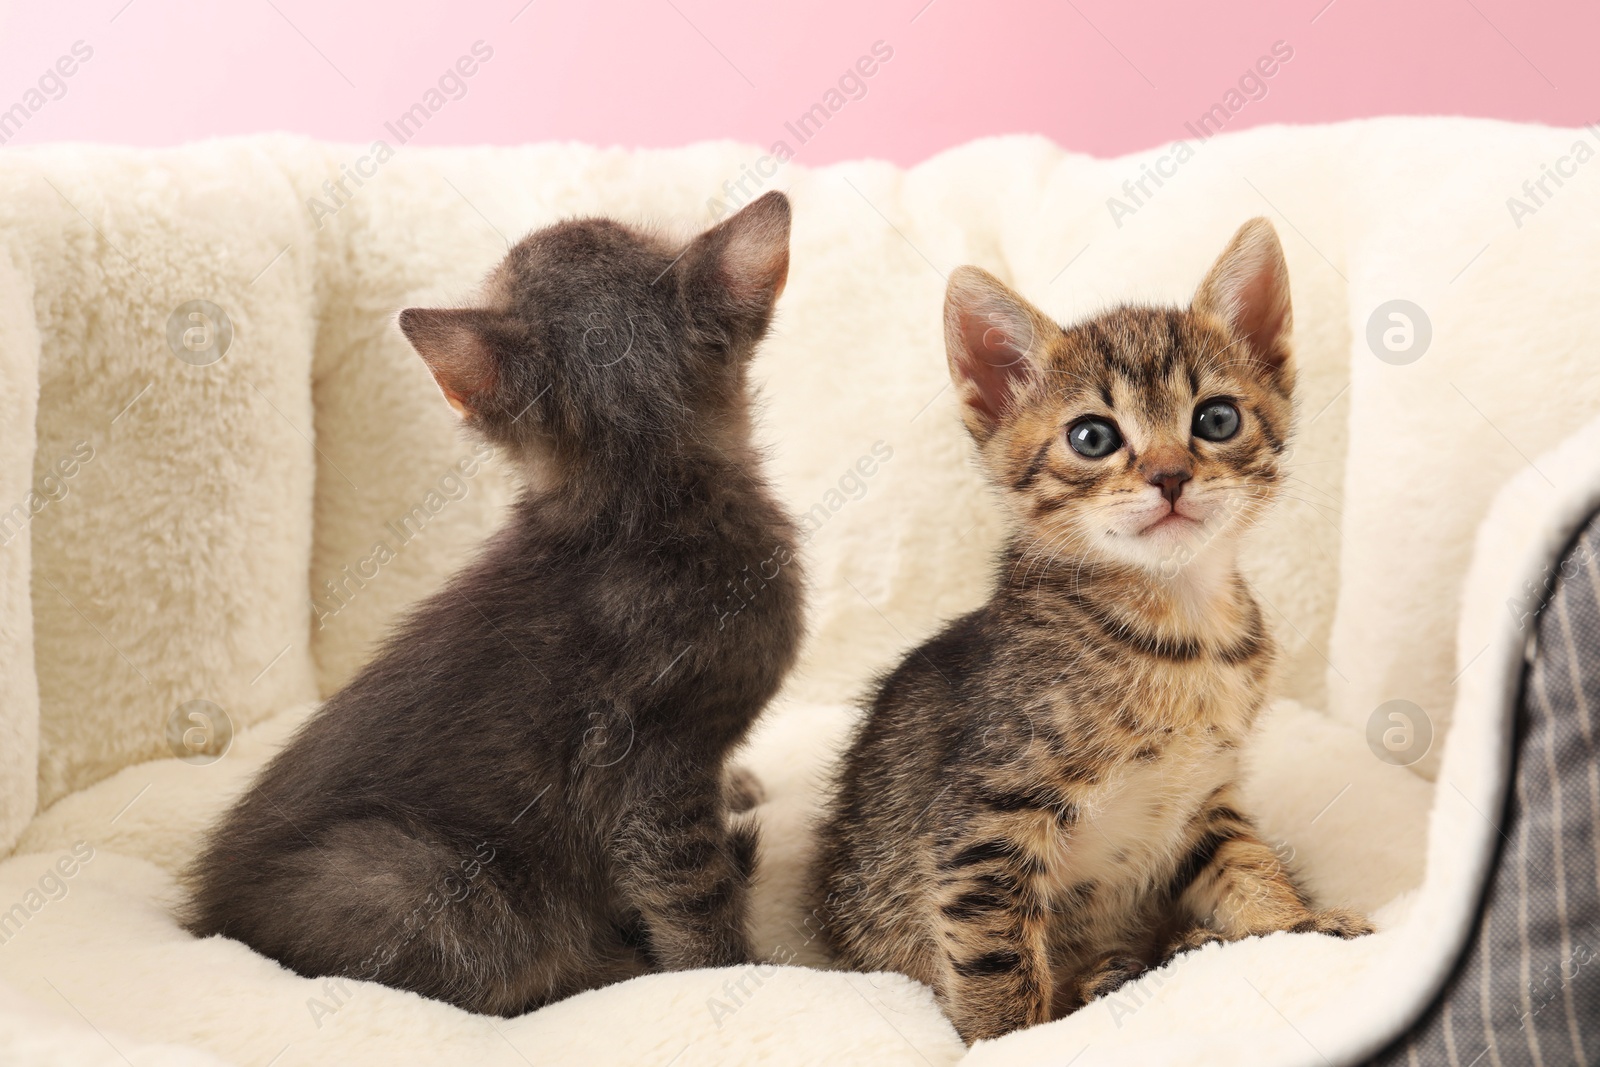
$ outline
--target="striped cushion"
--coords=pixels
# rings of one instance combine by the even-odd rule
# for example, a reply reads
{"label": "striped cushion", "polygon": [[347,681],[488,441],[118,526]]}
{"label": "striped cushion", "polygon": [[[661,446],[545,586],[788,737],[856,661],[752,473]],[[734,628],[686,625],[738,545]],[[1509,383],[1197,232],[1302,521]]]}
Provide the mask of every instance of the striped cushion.
{"label": "striped cushion", "polygon": [[1600,758],[1600,516],[1592,517],[1561,563],[1548,604],[1537,618],[1537,634],[1518,709],[1514,779],[1501,829],[1499,853],[1482,906],[1478,928],[1440,996],[1411,1030],[1372,1063],[1496,1067],[1600,1064]]}

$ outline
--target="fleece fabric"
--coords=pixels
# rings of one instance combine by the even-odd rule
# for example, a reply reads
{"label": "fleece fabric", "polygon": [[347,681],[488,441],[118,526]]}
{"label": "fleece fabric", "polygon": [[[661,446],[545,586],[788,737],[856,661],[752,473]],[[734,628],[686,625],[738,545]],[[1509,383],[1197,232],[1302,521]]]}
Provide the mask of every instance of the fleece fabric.
{"label": "fleece fabric", "polygon": [[5,245],[0,242],[0,502],[0,611],[0,851],[8,850],[34,815],[37,802],[39,706],[34,660],[32,608],[29,594],[31,553],[30,522],[59,495],[55,482],[35,490],[33,471],[39,337],[31,310],[31,285],[18,271]]}
{"label": "fleece fabric", "polygon": [[1519,707],[1512,782],[1495,863],[1473,937],[1441,995],[1410,1032],[1372,1063],[1375,1067],[1411,1062],[1462,1062],[1490,1051],[1502,1067],[1560,1062],[1591,1064],[1600,1041],[1600,971],[1593,966],[1600,923],[1600,758],[1593,709],[1600,709],[1600,518],[1592,518],[1552,572],[1547,601],[1537,615]]}
{"label": "fleece fabric", "polygon": [[[242,728],[313,694],[304,588],[312,520],[313,442],[311,352],[316,333],[313,257],[288,251],[267,271],[273,256],[311,227],[268,139],[161,153],[62,146],[7,154],[0,163],[0,234],[31,281],[31,327],[39,334],[34,476],[40,490],[51,473],[59,483],[54,499],[30,521],[39,742],[36,774],[43,807],[129,764],[168,755],[187,730],[209,733],[220,750],[228,721]],[[223,310],[197,313],[197,300]]]}
{"label": "fleece fabric", "polygon": [[[1529,212],[1507,201],[1593,133],[1465,120],[1380,120],[1322,127],[1264,129],[1099,161],[1026,137],[976,141],[908,170],[870,161],[815,169],[787,162],[756,188],[760,149],[730,143],[634,152],[572,145],[440,150],[260,137],[155,151],[59,146],[0,154],[0,404],[0,501],[43,485],[53,497],[1,553],[0,847],[17,838],[0,881],[0,1058],[30,1064],[117,1053],[134,1062],[592,1062],[1217,1063],[1351,1062],[1378,1049],[1423,1009],[1458,954],[1490,856],[1521,637],[1512,603],[1570,533],[1569,514],[1600,485],[1600,391],[1587,367],[1600,309],[1582,295],[1600,273],[1600,181],[1583,168]],[[790,282],[753,373],[763,393],[759,428],[779,491],[805,527],[810,627],[800,665],[746,753],[767,786],[754,932],[769,965],[642,978],[509,1020],[490,1020],[376,985],[302,980],[232,941],[188,939],[171,920],[174,879],[202,832],[312,707],[356,671],[405,606],[439,586],[496,524],[511,490],[505,471],[467,442],[392,322],[405,305],[462,303],[517,236],[559,218],[598,211],[687,235],[771,186],[789,190],[796,210]],[[1374,913],[1381,933],[1352,943],[1292,934],[1203,949],[1060,1022],[964,1050],[925,989],[902,977],[825,971],[800,894],[820,792],[870,678],[984,594],[1004,526],[957,420],[939,333],[943,279],[960,262],[983,265],[1063,321],[1124,300],[1184,301],[1240,221],[1260,213],[1278,225],[1292,272],[1300,411],[1284,498],[1244,554],[1282,649],[1276,701],[1249,756],[1248,806],[1321,900]],[[1391,745],[1394,701],[1408,701],[1401,745]]]}

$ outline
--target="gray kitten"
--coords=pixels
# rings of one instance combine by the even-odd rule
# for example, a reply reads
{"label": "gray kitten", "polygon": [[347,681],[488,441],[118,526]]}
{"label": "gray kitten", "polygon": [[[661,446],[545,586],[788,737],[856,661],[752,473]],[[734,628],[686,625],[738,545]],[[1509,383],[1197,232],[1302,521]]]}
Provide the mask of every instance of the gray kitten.
{"label": "gray kitten", "polygon": [[375,659],[308,722],[216,828],[190,872],[183,922],[193,934],[233,936],[299,973],[370,979],[486,1013],[514,1015],[560,997],[650,971],[738,964],[752,958],[745,930],[746,890],[757,842],[750,828],[730,829],[722,782],[727,754],[740,743],[792,664],[803,624],[794,528],[769,491],[750,440],[747,368],[787,277],[790,204],[774,192],[681,247],[600,217],[557,224],[521,240],[489,279],[484,306],[454,310],[406,309],[398,322],[465,423],[516,464],[528,483],[509,522],[467,567],[416,608]]}

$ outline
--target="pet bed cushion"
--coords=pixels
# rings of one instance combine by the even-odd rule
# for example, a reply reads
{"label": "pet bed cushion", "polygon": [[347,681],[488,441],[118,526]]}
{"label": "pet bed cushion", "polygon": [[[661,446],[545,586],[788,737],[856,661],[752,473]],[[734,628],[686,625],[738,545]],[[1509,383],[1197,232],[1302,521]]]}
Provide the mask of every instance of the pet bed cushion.
{"label": "pet bed cushion", "polygon": [[1490,1051],[1498,1064],[1593,1063],[1600,1054],[1600,865],[1600,561],[1600,516],[1596,514],[1535,589],[1536,639],[1526,645],[1531,662],[1517,707],[1513,778],[1504,810],[1489,813],[1500,835],[1493,843],[1497,858],[1474,933],[1442,993],[1404,1039],[1373,1063],[1474,1063]]}
{"label": "pet bed cushion", "polygon": [[[1600,197],[1577,181],[1520,228],[1495,218],[1506,194],[1584,133],[1463,120],[1387,120],[1220,136],[1195,147],[1179,173],[1130,213],[1107,210],[1126,180],[1174,149],[1097,162],[1028,137],[975,142],[907,171],[876,162],[778,170],[797,212],[790,284],[755,370],[774,479],[806,530],[812,630],[798,670],[752,742],[746,761],[768,784],[754,935],[769,965],[639,978],[510,1020],[486,1019],[377,985],[301,980],[232,941],[188,939],[170,919],[175,875],[212,821],[301,718],[360,664],[399,609],[437,586],[496,522],[509,487],[495,460],[479,463],[391,323],[400,306],[464,299],[514,236],[565,215],[596,210],[688,231],[727,207],[722,183],[761,152],[738,144],[644,153],[571,146],[395,151],[329,212],[325,185],[374,149],[261,137],[154,152],[62,146],[0,156],[0,236],[16,267],[0,274],[0,371],[41,392],[36,432],[4,427],[0,464],[52,463],[95,419],[116,417],[67,495],[32,522],[32,610],[0,630],[0,667],[37,660],[39,704],[21,667],[3,713],[43,798],[0,876],[0,1054],[17,1063],[61,1062],[88,1047],[117,1062],[598,1062],[1170,1063],[1353,1063],[1390,1043],[1437,995],[1467,940],[1497,835],[1479,813],[1500,810],[1522,638],[1505,603],[1552,558],[1600,487],[1600,425],[1600,378],[1574,374],[1600,325],[1600,306],[1575,295],[1600,274]],[[1250,571],[1284,651],[1277,699],[1249,756],[1248,805],[1321,899],[1374,912],[1382,932],[1354,942],[1288,934],[1200,950],[1061,1021],[964,1050],[925,989],[901,976],[826,972],[799,891],[821,784],[870,676],[984,594],[1001,523],[954,415],[938,330],[944,275],[962,261],[984,266],[1063,319],[1125,299],[1183,300],[1239,221],[1264,212],[1280,227],[1293,276],[1301,412],[1285,501],[1249,546]],[[228,309],[234,347],[211,364],[183,359],[166,336],[173,311],[196,299]],[[1411,699],[1434,730],[1414,767],[1369,743],[1368,722],[1389,699]],[[1367,324],[1398,298],[1429,316],[1432,346],[1408,364],[1379,358]],[[237,730],[230,749],[171,758],[173,711],[207,698]],[[27,812],[29,787],[7,770],[0,796]]]}

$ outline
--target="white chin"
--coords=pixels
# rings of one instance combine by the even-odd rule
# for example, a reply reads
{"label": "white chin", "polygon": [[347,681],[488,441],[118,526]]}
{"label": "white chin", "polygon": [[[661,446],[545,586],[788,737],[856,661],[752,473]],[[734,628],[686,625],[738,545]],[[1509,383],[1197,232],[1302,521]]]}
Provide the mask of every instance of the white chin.
{"label": "white chin", "polygon": [[1205,523],[1187,516],[1170,514],[1152,522],[1144,523],[1127,532],[1126,537],[1132,541],[1164,546],[1187,543],[1203,539],[1206,529]]}
{"label": "white chin", "polygon": [[1109,532],[1103,542],[1111,554],[1127,562],[1148,568],[1166,571],[1187,566],[1218,538],[1202,521],[1185,518],[1170,518],[1154,523],[1146,522],[1133,524],[1128,528]]}

